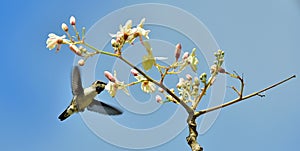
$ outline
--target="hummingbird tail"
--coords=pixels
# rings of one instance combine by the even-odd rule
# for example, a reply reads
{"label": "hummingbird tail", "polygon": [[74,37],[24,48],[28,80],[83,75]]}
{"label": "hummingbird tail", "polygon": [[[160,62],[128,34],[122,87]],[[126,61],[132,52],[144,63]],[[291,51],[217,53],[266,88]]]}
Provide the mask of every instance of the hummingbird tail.
{"label": "hummingbird tail", "polygon": [[60,119],[60,121],[66,120],[65,119],[67,118],[75,112],[76,111],[72,110],[72,108],[68,107],[63,113],[62,112],[58,118]]}

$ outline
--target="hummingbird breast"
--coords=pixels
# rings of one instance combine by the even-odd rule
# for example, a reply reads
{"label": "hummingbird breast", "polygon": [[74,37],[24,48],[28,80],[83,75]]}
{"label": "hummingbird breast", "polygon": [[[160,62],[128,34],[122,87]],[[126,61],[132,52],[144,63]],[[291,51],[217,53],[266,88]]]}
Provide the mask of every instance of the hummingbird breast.
{"label": "hummingbird breast", "polygon": [[77,99],[77,102],[79,110],[82,110],[83,111],[87,106],[91,104],[91,103],[94,99],[97,94],[98,93],[94,90],[96,89],[87,88],[85,90],[84,88],[84,93],[82,95],[78,95],[76,101]]}

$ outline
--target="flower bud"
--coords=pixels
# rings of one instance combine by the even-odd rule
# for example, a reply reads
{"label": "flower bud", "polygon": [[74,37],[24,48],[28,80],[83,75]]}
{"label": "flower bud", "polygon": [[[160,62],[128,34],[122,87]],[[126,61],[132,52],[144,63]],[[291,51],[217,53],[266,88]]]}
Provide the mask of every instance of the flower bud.
{"label": "flower bud", "polygon": [[165,92],[164,91],[164,89],[160,88],[157,90],[161,93]]}
{"label": "flower bud", "polygon": [[184,59],[184,60],[188,58],[189,57],[189,53],[187,52],[186,51],[183,55],[182,59]]}
{"label": "flower bud", "polygon": [[80,59],[78,62],[79,67],[80,66],[84,66],[85,64],[85,60],[84,59]]}
{"label": "flower bud", "polygon": [[69,47],[74,53],[80,56],[81,56],[81,50],[74,44],[70,44]]}
{"label": "flower bud", "polygon": [[225,73],[226,72],[224,68],[220,67],[219,66],[218,72],[221,73]]}
{"label": "flower bud", "polygon": [[192,80],[192,76],[190,74],[186,74],[186,79],[190,81]]}
{"label": "flower bud", "polygon": [[175,56],[176,62],[177,62],[180,56],[181,52],[181,48],[182,48],[180,43],[179,42],[176,46],[175,52]]}
{"label": "flower bud", "polygon": [[161,96],[157,95],[156,96],[156,100],[158,103],[162,103],[162,99]]}
{"label": "flower bud", "polygon": [[180,78],[178,83],[177,83],[176,87],[180,89],[183,85],[184,83],[184,79],[182,78]]}
{"label": "flower bud", "polygon": [[217,66],[214,64],[210,67],[211,73],[217,72],[216,71]]}
{"label": "flower bud", "polygon": [[134,69],[131,69],[130,71],[133,76],[138,76],[138,71]]}
{"label": "flower bud", "polygon": [[202,73],[200,76],[200,79],[202,83],[206,83],[207,74],[206,73]]}
{"label": "flower bud", "polygon": [[[217,68],[217,64],[216,66],[215,64],[211,66],[211,73],[212,73],[216,72]],[[226,72],[224,68],[220,67],[219,67],[217,72],[220,73],[225,73]]]}
{"label": "flower bud", "polygon": [[65,30],[63,31],[68,32],[68,26],[64,23],[63,22],[61,26],[62,30]]}
{"label": "flower bud", "polygon": [[76,23],[76,20],[74,16],[71,16],[70,19],[70,23],[73,27]]}
{"label": "flower bud", "polygon": [[87,51],[87,49],[82,46],[79,46],[79,50],[84,53],[88,52]]}
{"label": "flower bud", "polygon": [[198,77],[194,77],[194,84],[197,86],[201,85],[200,84],[199,78]]}
{"label": "flower bud", "polygon": [[104,74],[107,79],[114,83],[116,82],[116,80],[114,76],[108,71],[104,71]]}
{"label": "flower bud", "polygon": [[115,44],[117,43],[115,39],[111,39],[111,45],[113,46],[117,45]]}

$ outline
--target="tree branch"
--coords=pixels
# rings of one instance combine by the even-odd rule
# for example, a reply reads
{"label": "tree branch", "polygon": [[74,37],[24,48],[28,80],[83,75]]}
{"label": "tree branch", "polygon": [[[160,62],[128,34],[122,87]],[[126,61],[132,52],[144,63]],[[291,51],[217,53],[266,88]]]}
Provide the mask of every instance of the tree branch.
{"label": "tree branch", "polygon": [[203,151],[203,149],[197,141],[198,132],[197,131],[197,125],[196,121],[195,121],[197,117],[196,116],[192,116],[194,117],[189,121],[191,122],[188,122],[189,130],[189,136],[186,137],[186,140],[190,147],[192,151]]}
{"label": "tree branch", "polygon": [[163,89],[170,95],[180,103],[185,109],[189,115],[187,121],[188,123],[194,115],[194,111],[183,101],[177,96],[168,88],[163,84],[156,81],[151,78],[146,74],[138,68],[132,64],[127,60],[122,57],[123,56],[118,56],[118,58],[125,62],[127,64],[131,67],[137,71],[142,75],[148,80],[151,82],[152,82]]}
{"label": "tree branch", "polygon": [[264,92],[277,86],[292,79],[292,78],[296,78],[296,75],[294,75],[286,79],[272,85],[261,90],[250,94],[244,97],[240,98],[240,97],[231,101],[225,103],[218,106],[213,107],[211,108],[205,109],[195,113],[196,118],[197,117],[204,114],[214,111],[218,109],[223,108],[236,103],[242,101],[257,95],[260,95],[260,93]]}

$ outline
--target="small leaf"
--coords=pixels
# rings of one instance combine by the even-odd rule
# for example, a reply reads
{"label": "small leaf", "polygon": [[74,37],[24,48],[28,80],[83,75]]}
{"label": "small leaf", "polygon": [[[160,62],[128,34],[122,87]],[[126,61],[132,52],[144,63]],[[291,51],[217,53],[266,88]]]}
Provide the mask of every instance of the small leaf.
{"label": "small leaf", "polygon": [[155,58],[151,55],[145,55],[147,56],[143,56],[143,60],[142,64],[143,68],[147,71],[150,70],[155,63]]}

